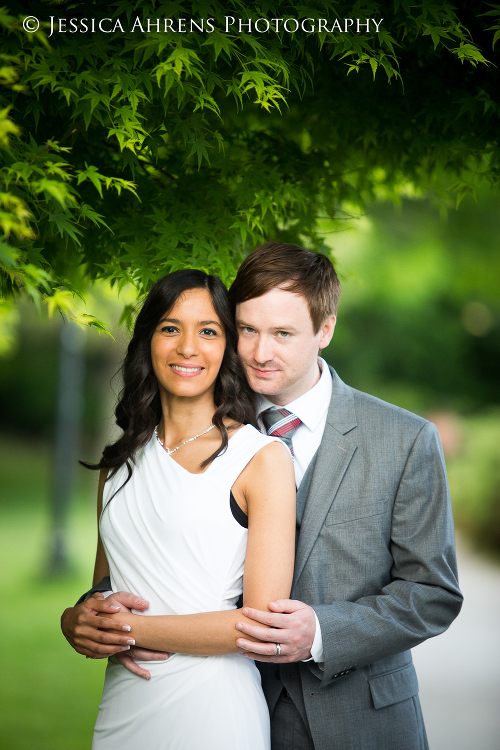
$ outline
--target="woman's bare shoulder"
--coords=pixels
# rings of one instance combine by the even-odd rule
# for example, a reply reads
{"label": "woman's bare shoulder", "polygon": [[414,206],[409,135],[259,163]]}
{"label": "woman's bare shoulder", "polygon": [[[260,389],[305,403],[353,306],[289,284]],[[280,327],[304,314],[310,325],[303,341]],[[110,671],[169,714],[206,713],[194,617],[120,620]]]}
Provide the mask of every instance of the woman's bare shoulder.
{"label": "woman's bare shoulder", "polygon": [[[281,460],[288,464],[293,465],[292,457],[288,448],[283,441],[274,439],[268,438],[262,447],[256,454],[256,460],[267,463],[271,461]],[[268,436],[262,436],[265,438]]]}
{"label": "woman's bare shoulder", "polygon": [[262,446],[255,454],[247,466],[245,480],[253,482],[258,480],[274,481],[285,476],[293,477],[293,461],[289,450],[283,442],[274,440],[266,440]]}

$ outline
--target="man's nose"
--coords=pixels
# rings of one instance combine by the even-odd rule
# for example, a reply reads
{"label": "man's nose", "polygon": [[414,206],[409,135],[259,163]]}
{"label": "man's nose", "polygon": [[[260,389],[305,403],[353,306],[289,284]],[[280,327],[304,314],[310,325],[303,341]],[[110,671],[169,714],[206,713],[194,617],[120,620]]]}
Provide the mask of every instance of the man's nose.
{"label": "man's nose", "polygon": [[258,336],[253,353],[254,360],[259,364],[263,364],[270,361],[274,358],[273,346],[272,345],[272,340],[265,336]]}

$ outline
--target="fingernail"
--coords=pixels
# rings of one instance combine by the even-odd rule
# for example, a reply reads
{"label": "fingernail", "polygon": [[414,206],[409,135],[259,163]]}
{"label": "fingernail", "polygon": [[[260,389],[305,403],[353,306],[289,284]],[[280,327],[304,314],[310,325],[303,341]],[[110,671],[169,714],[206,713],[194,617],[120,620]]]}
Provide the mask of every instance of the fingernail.
{"label": "fingernail", "polygon": [[118,606],[112,605],[111,604],[110,609],[118,611],[120,610],[120,607]]}
{"label": "fingernail", "polygon": [[170,657],[169,656],[168,654],[163,654],[165,655],[161,655],[160,658],[162,660],[166,660]]}
{"label": "fingernail", "polygon": [[236,625],[236,629],[241,630],[242,628],[242,623],[237,623]]}
{"label": "fingernail", "polygon": [[127,645],[128,644],[132,646],[135,645],[135,640],[133,639],[128,639],[127,641]]}
{"label": "fingernail", "polygon": [[130,646],[128,645],[124,646],[122,646],[121,649],[123,651],[125,651],[130,649]]}
{"label": "fingernail", "polygon": [[138,602],[138,604],[142,605],[143,604],[149,604],[149,602],[147,600],[141,599]]}
{"label": "fingernail", "polygon": [[248,616],[249,611],[248,608],[244,608],[242,611],[245,616]]}
{"label": "fingernail", "polygon": [[122,628],[122,630],[129,632],[131,631],[131,626],[127,625],[123,625]]}

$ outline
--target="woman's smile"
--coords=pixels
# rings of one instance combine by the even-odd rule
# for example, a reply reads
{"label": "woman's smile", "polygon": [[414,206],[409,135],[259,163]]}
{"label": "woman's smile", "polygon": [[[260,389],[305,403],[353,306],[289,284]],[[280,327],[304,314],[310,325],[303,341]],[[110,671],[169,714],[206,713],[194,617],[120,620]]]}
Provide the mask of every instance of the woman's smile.
{"label": "woman's smile", "polygon": [[171,364],[170,367],[178,376],[183,377],[193,377],[197,375],[205,369],[201,366],[189,365]]}

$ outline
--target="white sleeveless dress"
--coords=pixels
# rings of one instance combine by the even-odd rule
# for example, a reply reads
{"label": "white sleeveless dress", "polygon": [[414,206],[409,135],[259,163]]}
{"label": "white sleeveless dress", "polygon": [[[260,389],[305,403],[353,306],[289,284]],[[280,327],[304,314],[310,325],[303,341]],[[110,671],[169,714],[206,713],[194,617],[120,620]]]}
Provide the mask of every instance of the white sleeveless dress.
{"label": "white sleeveless dress", "polygon": [[[240,473],[258,450],[276,439],[263,435],[249,424],[231,436],[226,452],[215,459],[203,474],[192,474],[178,464],[153,438],[139,454],[130,481],[109,501],[128,475],[125,466],[105,485],[100,531],[109,564],[112,589],[132,592],[150,601],[146,615],[181,615],[235,608],[241,592],[248,531],[235,520],[230,508],[230,490]],[[93,750],[267,750],[270,744],[269,714],[255,663],[239,654],[204,657],[173,653],[167,661],[140,662],[152,674],[149,681],[132,674],[113,659],[109,661],[92,746]]]}

